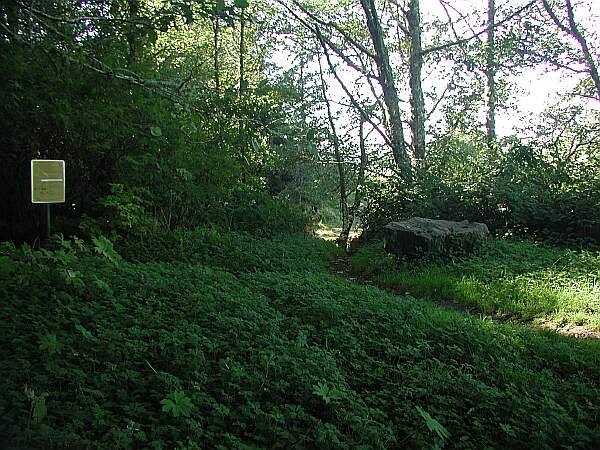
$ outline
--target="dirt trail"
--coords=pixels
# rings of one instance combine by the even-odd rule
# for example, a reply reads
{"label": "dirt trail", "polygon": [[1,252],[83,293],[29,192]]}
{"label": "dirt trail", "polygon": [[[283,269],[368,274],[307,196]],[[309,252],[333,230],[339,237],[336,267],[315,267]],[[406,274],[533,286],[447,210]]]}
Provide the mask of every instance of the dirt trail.
{"label": "dirt trail", "polygon": [[[582,339],[600,339],[600,332],[580,325],[576,325],[568,324],[564,325],[547,320],[540,323],[528,322],[516,319],[512,316],[508,315],[497,314],[489,315],[484,313],[476,307],[464,305],[458,303],[435,300],[430,301],[444,307],[474,315],[480,318],[497,322],[505,322],[538,328],[550,330],[566,336]],[[365,285],[379,287],[368,278],[358,277],[349,272],[349,256],[339,256],[334,259],[330,266],[331,273],[344,277],[351,281]],[[404,295],[404,292],[399,292],[392,289],[379,288],[396,295]]]}

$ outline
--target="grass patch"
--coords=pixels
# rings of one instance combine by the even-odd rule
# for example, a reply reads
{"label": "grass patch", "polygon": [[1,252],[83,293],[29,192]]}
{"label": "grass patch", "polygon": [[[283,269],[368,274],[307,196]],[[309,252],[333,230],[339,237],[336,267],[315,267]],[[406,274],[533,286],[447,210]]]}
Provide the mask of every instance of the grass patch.
{"label": "grass patch", "polygon": [[351,258],[350,268],[353,273],[370,277],[380,286],[409,293],[414,296],[475,306],[487,314],[495,313],[512,315],[526,321],[547,319],[559,322],[582,325],[600,330],[600,253],[562,249],[534,242],[494,240],[490,242],[479,254],[450,261],[437,262],[433,261],[415,262],[398,261],[383,250],[382,244],[374,244],[360,250]]}
{"label": "grass patch", "polygon": [[[409,298],[396,297],[377,289],[360,286],[326,273],[323,260],[333,249],[316,241],[280,238],[274,242],[265,239],[244,243],[239,235],[222,235],[218,250],[194,260],[199,243],[189,239],[180,256],[168,246],[155,246],[152,261],[120,260],[104,240],[91,249],[80,243],[63,243],[57,251],[34,252],[5,245],[0,248],[0,319],[3,343],[0,347],[0,434],[9,448],[185,448],[433,448],[597,448],[600,443],[600,343],[589,341],[576,341],[546,332],[483,321]],[[262,264],[250,256],[234,264],[242,245],[260,246]],[[285,262],[285,272],[270,270],[275,261]],[[206,261],[218,261],[221,267],[209,267]],[[307,270],[306,258],[314,264]]]}

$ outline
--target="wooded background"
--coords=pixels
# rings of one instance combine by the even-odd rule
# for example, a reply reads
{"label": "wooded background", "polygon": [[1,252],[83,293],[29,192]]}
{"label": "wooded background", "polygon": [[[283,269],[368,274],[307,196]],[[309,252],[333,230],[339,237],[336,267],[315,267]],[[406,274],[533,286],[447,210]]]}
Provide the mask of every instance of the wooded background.
{"label": "wooded background", "polygon": [[[3,151],[0,238],[30,242],[43,232],[43,210],[29,203],[29,161],[35,157],[67,160],[67,203],[55,208],[58,229],[67,234],[179,228],[211,223],[242,230],[301,229],[307,221],[323,218],[341,226],[341,243],[359,218],[363,226],[376,228],[388,220],[415,215],[483,221],[499,233],[522,232],[560,239],[600,239],[600,195],[598,38],[593,1],[463,2],[402,0],[314,0],[156,1],[142,0],[32,1],[6,0],[0,8],[0,145]],[[509,133],[497,133],[498,117],[516,116],[523,88],[518,79],[532,73],[561,74],[565,81],[555,89],[561,94],[539,115],[527,119]]]}

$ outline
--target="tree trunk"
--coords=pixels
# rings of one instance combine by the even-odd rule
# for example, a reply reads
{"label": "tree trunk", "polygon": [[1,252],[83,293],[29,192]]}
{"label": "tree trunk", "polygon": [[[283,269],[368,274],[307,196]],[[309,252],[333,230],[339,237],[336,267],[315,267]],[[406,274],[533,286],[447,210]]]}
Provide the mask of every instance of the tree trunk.
{"label": "tree trunk", "polygon": [[404,136],[402,120],[399,107],[399,99],[392,68],[390,64],[388,51],[384,41],[384,34],[376,10],[375,0],[361,0],[361,4],[366,17],[368,30],[372,41],[375,52],[375,58],[378,71],[378,80],[383,91],[384,101],[388,114],[390,138],[394,160],[404,180],[412,183],[411,164],[406,148]]}
{"label": "tree trunk", "polygon": [[339,140],[333,115],[331,110],[331,106],[327,96],[327,89],[321,63],[321,59],[319,57],[319,72],[323,99],[326,105],[327,115],[332,138],[332,142],[334,150],[334,156],[338,172],[339,184],[339,198],[340,210],[342,221],[342,232],[338,239],[338,244],[346,249],[349,231],[343,239],[343,231],[351,228],[352,224],[350,218],[348,203],[348,197],[346,183],[346,176],[343,159],[340,148]]}
{"label": "tree trunk", "polygon": [[244,64],[245,48],[245,29],[246,25],[245,14],[245,7],[242,6],[240,16],[240,29],[239,52],[239,96],[241,97],[245,89]]}
{"label": "tree trunk", "polygon": [[348,247],[349,234],[356,221],[357,216],[360,206],[364,184],[366,168],[368,162],[366,152],[364,129],[364,125],[365,121],[363,117],[360,117],[359,135],[360,155],[360,163],[357,176],[357,181],[354,193],[353,205],[349,209],[349,219],[346,223],[342,225],[342,229],[338,241],[340,246],[345,249]]}
{"label": "tree trunk", "polygon": [[0,15],[4,9],[6,17],[6,21],[7,27],[9,32],[15,36],[8,36],[11,38],[18,35],[20,30],[19,23],[19,9],[16,5],[5,2],[6,3],[0,11]]}
{"label": "tree trunk", "polygon": [[421,28],[420,19],[419,0],[410,0],[406,18],[407,18],[410,43],[409,68],[410,99],[412,115],[410,127],[411,127],[413,157],[417,160],[424,160],[425,156],[425,124],[426,116],[421,78],[423,60],[421,38]]}
{"label": "tree trunk", "polygon": [[220,76],[219,59],[218,55],[219,51],[219,33],[220,29],[219,18],[215,17],[213,20],[213,64],[215,91],[220,92]]}
{"label": "tree trunk", "polygon": [[359,130],[360,159],[359,173],[358,174],[354,200],[352,208],[352,215],[355,219],[360,206],[360,203],[362,199],[362,191],[364,186],[365,180],[366,169],[368,162],[366,151],[364,128],[365,120],[361,116],[361,120]]}
{"label": "tree trunk", "polygon": [[586,62],[595,88],[597,100],[600,100],[600,78],[596,62],[590,51],[587,41],[580,30],[578,25],[575,19],[574,12],[571,2],[571,0],[566,0],[567,13],[570,27],[572,34],[579,44]]}
{"label": "tree trunk", "polygon": [[587,41],[580,29],[576,21],[571,0],[565,0],[565,4],[567,12],[568,26],[562,23],[547,0],[542,0],[544,8],[557,27],[566,34],[569,35],[577,41],[583,53],[583,58],[593,82],[597,100],[600,100],[600,78],[598,66],[591,52]]}
{"label": "tree trunk", "polygon": [[487,145],[491,148],[496,140],[496,129],[495,120],[497,96],[495,81],[496,70],[495,49],[495,0],[488,0],[487,42],[486,57],[486,72],[488,92],[488,97],[487,101],[488,105],[486,120],[486,135]]}

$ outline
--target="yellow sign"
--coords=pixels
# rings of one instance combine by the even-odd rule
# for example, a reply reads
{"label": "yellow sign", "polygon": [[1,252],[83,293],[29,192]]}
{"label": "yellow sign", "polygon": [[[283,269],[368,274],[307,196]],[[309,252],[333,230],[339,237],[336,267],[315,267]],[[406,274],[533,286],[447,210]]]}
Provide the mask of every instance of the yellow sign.
{"label": "yellow sign", "polygon": [[65,202],[65,160],[31,160],[31,199],[32,203],[61,203]]}

